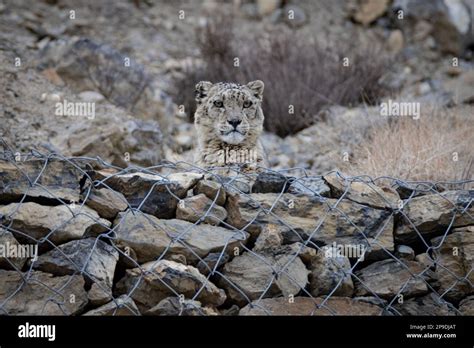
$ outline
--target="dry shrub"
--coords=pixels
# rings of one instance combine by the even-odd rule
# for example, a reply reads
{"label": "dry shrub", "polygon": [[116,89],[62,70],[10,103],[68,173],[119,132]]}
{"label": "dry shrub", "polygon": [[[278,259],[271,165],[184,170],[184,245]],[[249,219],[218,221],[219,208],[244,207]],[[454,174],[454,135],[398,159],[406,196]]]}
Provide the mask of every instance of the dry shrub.
{"label": "dry shrub", "polygon": [[[373,44],[369,47],[356,43],[338,43],[331,45],[323,45],[309,40],[296,31],[280,29],[250,37],[238,38],[234,35],[234,29],[231,17],[215,14],[197,34],[197,40],[204,66],[186,71],[183,79],[177,82],[177,102],[184,105],[190,117],[194,114],[194,85],[200,80],[208,80],[213,82],[228,81],[235,81],[242,84],[257,79],[264,81],[265,85],[263,108],[266,117],[265,128],[283,137],[297,132],[309,126],[319,119],[320,111],[329,105],[353,105],[363,101],[369,104],[375,103],[387,90],[378,82],[387,69],[391,61]],[[349,58],[349,66],[343,66],[343,57]],[[239,58],[239,67],[234,66],[235,58]]]}
{"label": "dry shrub", "polygon": [[366,142],[359,145],[354,152],[354,164],[345,170],[353,175],[366,174],[373,177],[389,176],[412,181],[448,181],[474,179],[474,167],[473,163],[474,153],[474,124],[461,117],[452,111],[444,110],[433,113],[422,114],[419,120],[404,118],[394,120],[381,127],[373,129]]}

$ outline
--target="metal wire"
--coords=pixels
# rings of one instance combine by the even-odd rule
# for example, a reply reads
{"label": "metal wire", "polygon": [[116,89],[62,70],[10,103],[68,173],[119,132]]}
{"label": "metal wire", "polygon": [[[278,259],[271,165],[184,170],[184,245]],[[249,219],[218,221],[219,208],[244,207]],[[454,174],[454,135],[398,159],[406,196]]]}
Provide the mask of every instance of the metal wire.
{"label": "metal wire", "polygon": [[[239,294],[253,308],[257,308],[268,314],[272,314],[261,302],[268,297],[271,286],[282,277],[298,284],[288,269],[304,248],[312,248],[321,254],[322,246],[314,242],[326,220],[335,214],[355,229],[362,240],[368,241],[368,236],[340,207],[342,201],[350,201],[348,184],[357,182],[368,186],[388,206],[391,202],[372,188],[380,182],[395,188],[401,186],[414,188],[410,195],[399,205],[385,209],[387,216],[375,236],[371,236],[370,244],[379,246],[385,254],[385,259],[393,260],[409,273],[410,277],[390,299],[380,297],[358,274],[364,262],[362,258],[352,260],[350,269],[344,269],[337,262],[333,262],[342,275],[332,291],[316,300],[306,285],[293,295],[313,299],[315,315],[320,308],[334,315],[338,313],[329,302],[347,275],[361,287],[365,288],[380,309],[379,315],[401,315],[395,303],[414,280],[422,281],[439,305],[448,306],[453,312],[460,314],[459,310],[445,299],[448,293],[461,282],[473,288],[469,279],[473,266],[461,277],[444,265],[435,252],[441,248],[453,226],[456,217],[467,216],[474,223],[474,219],[468,210],[472,205],[472,198],[462,209],[457,202],[449,202],[452,206],[452,219],[441,235],[439,245],[431,245],[410,219],[404,209],[419,193],[437,195],[449,201],[441,192],[445,189],[461,189],[472,188],[474,180],[450,182],[410,182],[387,176],[372,179],[366,176],[344,177],[341,173],[334,172],[346,185],[346,190],[335,199],[330,200],[305,185],[303,179],[314,178],[303,168],[292,168],[279,171],[264,169],[269,173],[286,175],[287,181],[280,192],[275,193],[275,200],[267,209],[251,194],[240,189],[238,180],[255,179],[256,174],[242,172],[237,168],[227,169],[231,176],[225,179],[218,174],[220,169],[204,169],[187,162],[165,163],[145,168],[132,165],[126,168],[117,167],[99,158],[83,157],[66,157],[58,154],[33,151],[19,155],[7,147],[0,155],[0,160],[15,166],[29,184],[21,198],[8,203],[16,203],[16,207],[6,216],[0,216],[1,229],[29,239],[32,243],[49,245],[49,250],[57,250],[70,261],[75,270],[69,279],[60,289],[53,289],[35,276],[34,266],[36,261],[32,260],[21,270],[9,259],[10,268],[22,276],[16,290],[0,299],[0,313],[9,315],[6,305],[26,287],[32,284],[41,286],[53,294],[45,300],[43,309],[36,314],[44,314],[44,309],[50,302],[58,305],[64,315],[69,315],[65,305],[68,295],[64,291],[73,279],[72,275],[81,275],[91,280],[105,292],[111,291],[87,271],[87,267],[100,239],[116,250],[122,259],[142,271],[139,279],[126,295],[132,298],[144,276],[152,274],[169,290],[170,295],[180,299],[182,313],[185,307],[181,294],[157,275],[151,267],[146,270],[120,247],[116,245],[116,231],[130,214],[151,219],[142,210],[150,196],[158,186],[165,186],[168,194],[179,202],[183,200],[168,187],[173,183],[168,178],[171,173],[191,172],[200,173],[221,184],[220,190],[232,190],[251,202],[255,207],[254,217],[241,229],[219,219],[219,226],[233,232],[220,251],[215,265],[210,265],[187,244],[185,237],[197,226],[203,223],[209,215],[216,219],[212,212],[217,203],[219,192],[204,212],[193,211],[201,217],[176,235],[166,231],[171,241],[161,254],[155,256],[154,264],[168,257],[171,246],[179,243],[199,262],[207,269],[208,273],[205,280],[193,296],[188,296],[188,300],[198,300],[199,296],[212,279],[218,279]],[[151,174],[160,177],[151,187],[140,203],[132,205],[126,200],[128,208],[110,227],[84,209],[93,188],[105,187],[112,190],[110,183],[112,178],[131,173]],[[403,260],[378,241],[388,222],[397,216],[403,218],[411,225],[437,269],[442,269],[454,278],[453,284],[442,292],[438,292],[433,284],[427,280],[432,266],[426,266],[420,273],[413,273]],[[32,200],[28,192],[40,189],[54,204],[67,206],[72,216],[40,238],[34,238],[25,231],[13,228],[14,217],[25,203]],[[300,241],[299,252],[294,252],[284,265],[278,264],[260,252],[253,250],[245,241],[249,226],[262,217],[276,221]],[[271,270],[271,277],[259,296],[253,300],[222,271],[221,260],[225,258],[230,240],[239,240],[241,255],[246,252]],[[285,188],[292,183],[297,183],[313,193],[312,197],[325,205],[325,211],[315,222],[315,227],[310,233],[303,234],[278,213],[277,205],[284,200]],[[79,266],[61,250],[50,237],[79,216],[84,216],[100,225],[105,230],[96,239],[85,264]],[[62,161],[78,170],[83,177],[82,202],[69,202],[55,194],[48,185],[41,184],[41,179],[52,161]],[[32,160],[42,161],[42,167],[35,178],[24,171],[22,164]],[[125,307],[134,315],[142,314],[117,297],[112,296],[111,303],[115,304],[114,314],[121,308]],[[116,170],[111,174],[99,179],[92,177],[93,168]],[[187,301],[185,306],[192,307],[204,316],[205,312],[191,301]],[[70,203],[75,203],[75,208],[71,210]],[[0,196],[5,187],[0,187]]]}

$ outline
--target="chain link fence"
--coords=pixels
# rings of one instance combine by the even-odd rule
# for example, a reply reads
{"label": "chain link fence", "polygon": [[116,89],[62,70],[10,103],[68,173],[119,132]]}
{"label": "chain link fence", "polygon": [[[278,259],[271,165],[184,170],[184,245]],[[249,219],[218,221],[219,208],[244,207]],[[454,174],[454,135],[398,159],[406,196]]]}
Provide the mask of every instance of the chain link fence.
{"label": "chain link fence", "polygon": [[[341,314],[399,315],[412,314],[405,306],[420,306],[418,314],[438,314],[432,307],[440,308],[450,314],[460,315],[462,300],[473,294],[473,224],[473,180],[454,182],[408,182],[391,177],[371,178],[366,176],[346,177],[339,173],[326,173],[343,183],[341,190],[298,167],[276,172],[265,168],[260,175],[227,168],[225,177],[220,169],[203,169],[188,163],[166,163],[146,168],[131,165],[127,168],[120,168],[97,158],[71,157],[35,152],[21,154],[6,150],[0,153],[0,240],[11,247],[32,246],[39,254],[26,256],[21,263],[14,257],[0,256],[0,311],[5,315],[27,314],[42,315],[54,314],[75,315],[81,314],[130,315],[152,314],[201,315],[268,314],[336,315]],[[214,195],[204,207],[187,203],[197,182],[188,182],[197,175],[218,185]],[[332,256],[327,252],[355,242],[363,247],[363,254]],[[94,208],[117,201],[118,211],[98,214]],[[196,217],[184,223],[176,222],[176,211],[182,209]],[[165,242],[156,240],[145,229],[148,223],[160,230]],[[161,206],[171,211],[169,216],[157,218],[149,213]],[[130,192],[118,192],[116,179],[125,177]],[[91,197],[100,189],[106,189],[112,195],[97,198],[94,206]],[[125,243],[120,234],[134,234],[145,238]],[[176,173],[190,174],[178,189],[175,182]],[[265,188],[254,194],[256,180]],[[403,225],[410,238],[396,232]],[[222,191],[227,192],[227,202],[219,202]],[[237,208],[229,206],[231,197],[237,202]],[[397,192],[399,199],[395,201],[390,193]],[[140,190],[141,195],[133,196],[132,190]],[[453,234],[463,236],[452,242]],[[238,263],[244,255],[248,263]],[[334,234],[326,233],[334,225]],[[353,231],[349,237],[343,228]],[[131,225],[128,219],[140,222]]]}

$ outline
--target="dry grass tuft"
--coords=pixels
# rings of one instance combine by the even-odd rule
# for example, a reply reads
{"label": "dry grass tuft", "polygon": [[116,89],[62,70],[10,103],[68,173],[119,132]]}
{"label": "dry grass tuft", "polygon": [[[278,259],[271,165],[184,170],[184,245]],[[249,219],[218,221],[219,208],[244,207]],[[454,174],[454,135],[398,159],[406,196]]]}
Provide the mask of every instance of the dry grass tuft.
{"label": "dry grass tuft", "polygon": [[444,110],[431,113],[422,114],[419,120],[404,118],[393,120],[384,126],[374,128],[366,142],[358,146],[354,152],[354,163],[344,170],[353,175],[366,174],[373,177],[389,176],[412,181],[446,181],[474,179],[474,124],[450,110]]}

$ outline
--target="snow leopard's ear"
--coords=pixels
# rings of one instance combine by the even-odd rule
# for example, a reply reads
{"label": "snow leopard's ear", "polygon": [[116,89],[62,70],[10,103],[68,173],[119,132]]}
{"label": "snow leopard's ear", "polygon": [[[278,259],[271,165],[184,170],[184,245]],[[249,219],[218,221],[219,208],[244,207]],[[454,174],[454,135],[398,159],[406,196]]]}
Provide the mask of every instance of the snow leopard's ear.
{"label": "snow leopard's ear", "polygon": [[195,98],[197,103],[200,104],[205,97],[207,97],[209,89],[211,88],[213,84],[211,82],[207,81],[202,81],[198,83],[197,83],[195,87]]}
{"label": "snow leopard's ear", "polygon": [[247,85],[248,88],[253,92],[254,92],[254,96],[262,100],[264,88],[264,83],[260,80],[254,80],[256,81],[249,82]]}

